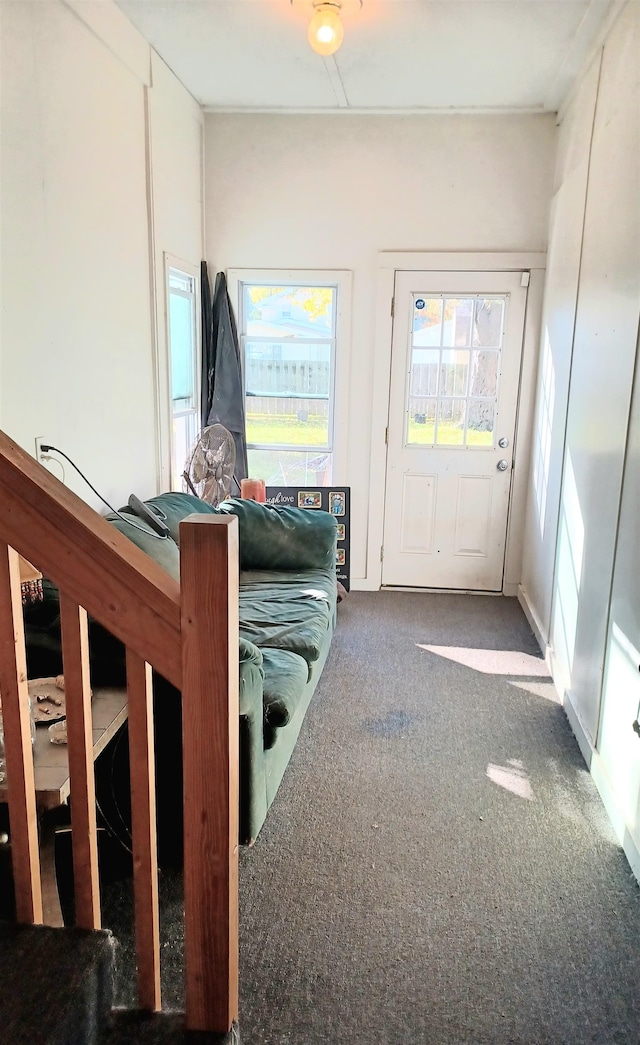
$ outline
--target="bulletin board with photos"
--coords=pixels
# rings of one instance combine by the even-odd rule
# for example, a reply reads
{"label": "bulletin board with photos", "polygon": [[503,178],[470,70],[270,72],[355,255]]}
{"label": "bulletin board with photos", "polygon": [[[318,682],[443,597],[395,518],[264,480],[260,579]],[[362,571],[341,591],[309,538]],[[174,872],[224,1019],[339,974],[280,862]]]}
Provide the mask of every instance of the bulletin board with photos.
{"label": "bulletin board with photos", "polygon": [[335,517],[338,531],[337,539],[336,570],[337,579],[348,591],[350,587],[350,488],[342,486],[328,487],[312,487],[266,486],[266,503],[315,510],[324,510]]}

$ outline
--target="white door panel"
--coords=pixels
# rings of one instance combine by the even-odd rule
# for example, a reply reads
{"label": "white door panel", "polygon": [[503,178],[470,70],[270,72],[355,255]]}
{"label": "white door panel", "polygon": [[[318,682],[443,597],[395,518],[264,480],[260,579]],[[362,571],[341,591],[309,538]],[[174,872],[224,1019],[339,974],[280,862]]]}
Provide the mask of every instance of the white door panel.
{"label": "white door panel", "polygon": [[520,273],[398,272],[396,276],[385,504],[385,527],[382,582],[387,585],[501,591],[510,489],[526,294]]}

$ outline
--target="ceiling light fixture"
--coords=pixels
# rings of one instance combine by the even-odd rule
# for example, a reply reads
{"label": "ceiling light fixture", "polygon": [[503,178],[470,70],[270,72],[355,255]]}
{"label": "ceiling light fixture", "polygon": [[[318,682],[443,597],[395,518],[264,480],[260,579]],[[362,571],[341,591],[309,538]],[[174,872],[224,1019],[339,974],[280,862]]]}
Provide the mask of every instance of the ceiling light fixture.
{"label": "ceiling light fixture", "polygon": [[330,2],[319,2],[313,1],[314,13],[308,28],[308,38],[311,48],[322,56],[330,56],[338,50],[343,40],[344,30],[340,17],[342,4],[341,0],[330,0]]}
{"label": "ceiling light fixture", "polygon": [[[308,27],[308,38],[310,45],[315,52],[322,56],[330,56],[338,50],[342,43],[344,35],[344,28],[340,17],[343,6],[353,3],[354,0],[311,0],[314,12]],[[363,0],[355,0],[362,8]],[[297,3],[299,0],[290,0],[291,4]]]}

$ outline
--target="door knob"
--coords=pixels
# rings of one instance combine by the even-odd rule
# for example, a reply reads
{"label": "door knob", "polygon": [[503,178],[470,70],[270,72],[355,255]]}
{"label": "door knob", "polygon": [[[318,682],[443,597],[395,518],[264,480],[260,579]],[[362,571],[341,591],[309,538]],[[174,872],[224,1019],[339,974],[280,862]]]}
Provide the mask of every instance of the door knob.
{"label": "door knob", "polygon": [[509,444],[509,440],[505,435],[498,440],[498,446],[501,448],[507,448]]}
{"label": "door knob", "polygon": [[507,461],[508,460],[502,459],[497,463],[497,469],[501,471],[504,471],[508,469],[509,465]]}

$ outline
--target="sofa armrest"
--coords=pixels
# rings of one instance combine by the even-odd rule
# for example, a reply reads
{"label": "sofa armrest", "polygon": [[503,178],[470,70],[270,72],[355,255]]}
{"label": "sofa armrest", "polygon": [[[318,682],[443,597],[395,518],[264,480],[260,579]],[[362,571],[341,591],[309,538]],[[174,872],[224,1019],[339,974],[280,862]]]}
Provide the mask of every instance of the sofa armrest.
{"label": "sofa armrest", "polygon": [[278,570],[335,569],[335,555],[337,536],[336,520],[330,513],[315,509],[301,509],[287,506],[262,504],[251,500],[234,498],[223,502],[219,507],[219,512],[237,515],[239,522],[240,564],[241,570]]}
{"label": "sofa armrest", "polygon": [[[262,692],[262,682],[264,678],[263,659],[261,650],[247,639],[240,637],[239,642],[240,687],[239,696],[239,715],[251,718],[256,716],[261,724],[263,713]],[[258,676],[260,680],[259,688],[255,681],[250,682],[249,680],[257,680]]]}

